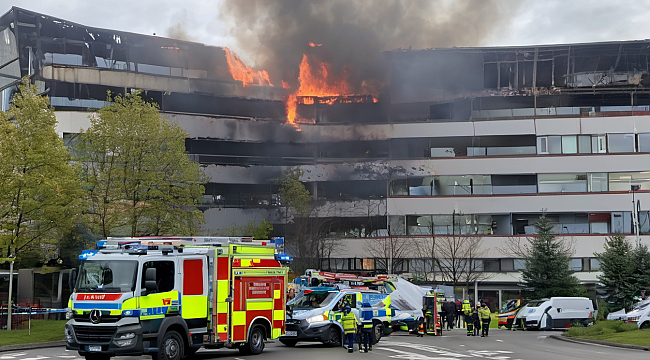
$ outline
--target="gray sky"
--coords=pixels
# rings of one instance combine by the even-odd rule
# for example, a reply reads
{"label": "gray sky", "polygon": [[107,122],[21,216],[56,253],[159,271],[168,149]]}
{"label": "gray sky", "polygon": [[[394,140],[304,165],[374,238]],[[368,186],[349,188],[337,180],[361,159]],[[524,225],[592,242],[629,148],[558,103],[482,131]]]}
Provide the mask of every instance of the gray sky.
{"label": "gray sky", "polygon": [[[181,1],[149,0],[126,1],[122,0],[100,1],[76,0],[2,0],[0,8],[0,13],[7,12],[12,5],[90,26],[147,34],[169,35],[172,30],[177,34],[184,33],[187,39],[212,45],[227,46],[239,53],[242,59],[251,63],[255,61],[255,54],[251,54],[251,46],[238,48],[237,33],[247,30],[238,28],[237,24],[225,22],[222,10],[222,2],[239,0],[185,0]],[[518,9],[504,9],[515,14],[507,17],[511,21],[504,21],[503,27],[498,27],[480,41],[480,45],[490,46],[507,45],[521,45],[630,40],[650,38],[650,0],[520,0]],[[382,4],[382,0],[375,0],[377,5]],[[442,0],[452,3],[459,0]],[[485,0],[463,0],[480,2]]]}

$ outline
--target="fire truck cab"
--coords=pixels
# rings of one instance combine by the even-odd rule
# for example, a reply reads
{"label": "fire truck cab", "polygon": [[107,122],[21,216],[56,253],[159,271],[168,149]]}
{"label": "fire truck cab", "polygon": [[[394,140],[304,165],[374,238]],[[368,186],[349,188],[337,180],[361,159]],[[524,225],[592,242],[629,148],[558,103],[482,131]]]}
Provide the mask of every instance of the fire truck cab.
{"label": "fire truck cab", "polygon": [[200,347],[213,348],[237,348],[244,354],[259,354],[264,350],[264,339],[275,339],[284,334],[287,269],[281,262],[287,260],[286,255],[277,254],[272,241],[254,241],[244,238],[128,238],[124,239],[109,239],[100,250],[86,251],[79,257],[83,259],[68,306],[68,322],[65,327],[66,349],[77,351],[88,360],[105,360],[112,356],[149,354],[156,360],[179,360],[197,351]]}

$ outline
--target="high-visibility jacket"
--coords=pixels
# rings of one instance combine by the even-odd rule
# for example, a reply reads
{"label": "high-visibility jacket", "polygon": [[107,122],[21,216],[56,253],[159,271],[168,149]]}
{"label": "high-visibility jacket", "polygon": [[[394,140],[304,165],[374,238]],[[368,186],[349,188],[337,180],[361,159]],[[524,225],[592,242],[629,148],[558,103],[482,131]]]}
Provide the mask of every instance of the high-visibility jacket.
{"label": "high-visibility jacket", "polygon": [[463,300],[462,305],[462,310],[465,315],[470,315],[472,310],[471,308],[471,304],[470,304],[469,300]]}
{"label": "high-visibility jacket", "polygon": [[357,325],[357,321],[358,321],[354,313],[353,312],[349,312],[346,316],[345,313],[341,318],[341,323],[346,334],[351,333],[355,333],[356,331]]}
{"label": "high-visibility jacket", "polygon": [[478,311],[479,317],[481,320],[486,319],[486,320],[491,318],[490,317],[491,313],[489,308],[487,307],[480,307]]}

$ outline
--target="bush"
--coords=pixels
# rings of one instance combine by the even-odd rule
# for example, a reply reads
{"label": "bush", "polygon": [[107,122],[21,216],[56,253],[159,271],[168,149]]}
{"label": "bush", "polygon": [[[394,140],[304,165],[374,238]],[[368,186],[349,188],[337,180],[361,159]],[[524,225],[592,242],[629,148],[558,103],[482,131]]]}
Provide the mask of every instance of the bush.
{"label": "bush", "polygon": [[637,330],[637,326],[636,323],[628,323],[620,321],[613,320],[611,321],[600,321],[596,322],[593,326],[587,327],[572,327],[567,331],[566,336],[573,337],[593,336],[602,335],[608,335],[616,333],[624,332],[628,331]]}

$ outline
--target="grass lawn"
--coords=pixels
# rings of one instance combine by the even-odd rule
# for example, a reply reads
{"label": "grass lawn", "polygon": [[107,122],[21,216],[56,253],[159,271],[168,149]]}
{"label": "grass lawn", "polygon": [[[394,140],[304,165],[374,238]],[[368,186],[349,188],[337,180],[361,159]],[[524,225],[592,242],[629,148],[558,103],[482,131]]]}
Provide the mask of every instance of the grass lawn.
{"label": "grass lawn", "polygon": [[588,327],[579,327],[571,328],[565,335],[572,337],[626,344],[645,346],[650,346],[650,329],[638,330],[636,323],[625,323],[621,321],[599,321],[594,326]]}
{"label": "grass lawn", "polygon": [[25,323],[23,330],[13,330],[9,331],[5,330],[0,330],[0,346],[7,345],[44,342],[51,341],[65,340],[64,327],[67,320],[32,320],[31,325],[31,335],[30,337],[27,323]]}

